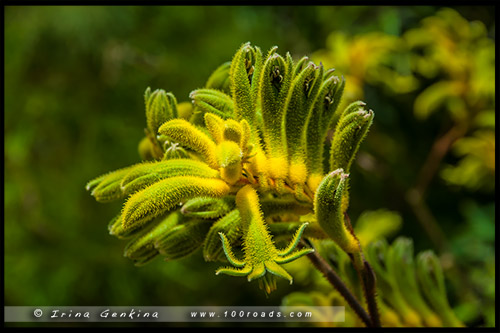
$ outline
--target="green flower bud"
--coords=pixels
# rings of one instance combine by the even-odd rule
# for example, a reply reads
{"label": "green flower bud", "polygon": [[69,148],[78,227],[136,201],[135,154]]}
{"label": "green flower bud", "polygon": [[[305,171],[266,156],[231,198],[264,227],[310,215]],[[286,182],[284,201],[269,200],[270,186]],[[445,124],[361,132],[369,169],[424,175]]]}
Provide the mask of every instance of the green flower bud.
{"label": "green flower bud", "polygon": [[110,202],[122,198],[124,195],[120,186],[122,179],[126,176],[128,172],[134,168],[134,166],[131,166],[113,171],[98,177],[94,179],[87,183],[86,188],[87,190],[91,190],[91,195],[95,197],[98,202]]}
{"label": "green flower bud", "polygon": [[182,214],[188,217],[195,217],[207,219],[213,219],[218,218],[230,212],[235,206],[234,196],[230,196],[226,197],[220,198],[200,197],[197,197],[189,200],[182,206],[181,211]]}
{"label": "green flower bud", "polygon": [[165,218],[152,226],[152,227],[141,232],[140,235],[127,244],[124,250],[124,256],[132,260],[134,260],[136,265],[143,265],[151,260],[159,254],[158,250],[154,246],[156,240],[170,233],[173,228],[181,222],[182,216],[179,212],[173,212]]}
{"label": "green flower bud", "polygon": [[203,245],[204,240],[213,222],[210,220],[193,220],[176,226],[171,229],[168,233],[164,234],[157,239],[154,245],[157,250],[169,260],[179,259],[190,255]]}
{"label": "green flower bud", "polygon": [[307,125],[310,117],[312,105],[316,99],[319,89],[323,74],[323,67],[310,62],[292,81],[289,93],[286,101],[285,126],[286,139],[288,146],[288,154],[291,161],[301,158],[305,161],[305,156],[303,156],[305,145]]}
{"label": "green flower bud", "polygon": [[234,105],[233,101],[229,95],[219,90],[203,88],[192,91],[189,95],[198,111],[205,114],[208,113],[212,113],[222,118],[223,119],[227,119],[233,115],[234,109]]}
{"label": "green flower bud", "polygon": [[232,93],[231,91],[234,104],[234,113],[237,121],[244,119],[248,121],[251,128],[256,128],[256,117],[255,112],[256,110],[260,73],[262,66],[262,54],[259,48],[251,46],[250,43],[246,43],[241,46],[232,59],[230,69],[230,78]]}
{"label": "green flower bud", "polygon": [[167,121],[177,117],[178,116],[176,99],[173,94],[167,93],[161,89],[156,90],[151,93],[151,89],[149,87],[145,93],[146,117],[147,123],[147,127],[152,136],[156,136],[157,133],[160,126]]}
{"label": "green flower bud", "polygon": [[337,124],[331,146],[330,155],[330,166],[331,170],[335,170],[341,168],[345,170],[345,172],[349,172],[350,168],[361,143],[365,138],[374,118],[374,114],[372,110],[367,111],[363,109],[364,103],[360,102],[356,102],[347,107],[346,111],[342,114],[338,124]]}
{"label": "green flower bud", "polygon": [[151,185],[163,179],[178,176],[196,176],[204,178],[218,178],[218,172],[199,161],[187,159],[173,159],[157,162],[148,162],[137,164],[131,167],[126,174],[121,180],[120,186],[124,195],[130,195]]}
{"label": "green flower bud", "polygon": [[122,211],[122,216],[124,229],[134,229],[140,227],[145,223],[163,214],[177,205],[182,201],[190,199],[199,196],[221,197],[227,194],[230,188],[227,183],[220,179],[204,178],[189,176],[179,176],[162,180],[131,195],[125,204]]}
{"label": "green flower bud", "polygon": [[132,230],[125,230],[123,227],[123,222],[121,218],[121,214],[115,217],[109,222],[108,227],[109,234],[114,236],[120,239],[127,239],[132,237],[138,234],[142,229],[140,228]]}
{"label": "green flower bud", "polygon": [[280,158],[287,159],[287,150],[284,124],[284,120],[286,101],[290,86],[292,77],[293,63],[290,55],[288,52],[286,60],[280,55],[275,52],[278,47],[274,47],[270,50],[263,67],[259,93],[261,104],[264,130],[263,134],[266,145],[268,156],[271,158]]}
{"label": "green flower bud", "polygon": [[312,174],[323,175],[323,158],[324,142],[334,114],[339,103],[343,89],[344,80],[340,81],[337,76],[330,76],[322,82],[315,102],[312,108],[307,130],[307,168]]}
{"label": "green flower bud", "polygon": [[337,169],[324,177],[317,190],[314,200],[314,209],[317,221],[330,238],[341,248],[348,253],[356,253],[360,252],[360,246],[350,227],[346,225],[344,214],[342,207],[343,192],[348,174],[345,174],[342,169]]}

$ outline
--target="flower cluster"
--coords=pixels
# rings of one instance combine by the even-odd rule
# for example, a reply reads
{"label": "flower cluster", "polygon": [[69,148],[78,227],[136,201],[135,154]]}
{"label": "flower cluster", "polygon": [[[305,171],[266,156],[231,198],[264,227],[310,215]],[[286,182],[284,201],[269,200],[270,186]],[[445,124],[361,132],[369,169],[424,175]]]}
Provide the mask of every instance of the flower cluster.
{"label": "flower cluster", "polygon": [[[177,103],[175,96],[162,90],[151,91],[148,87],[145,94],[146,122],[145,137],[138,146],[143,162],[108,173],[89,182],[87,188],[98,202],[125,200],[121,212],[109,225],[110,234],[130,240],[125,249],[125,256],[142,266],[160,254],[171,260],[186,256],[201,248],[206,261],[226,261],[229,265],[218,269],[216,273],[247,277],[248,281],[257,280],[267,294],[276,288],[276,277],[281,277],[292,283],[292,277],[281,265],[315,251],[303,239],[332,239],[353,258],[354,265],[361,270],[364,266],[359,243],[345,217],[349,199],[349,171],[357,151],[372,123],[374,113],[362,102],[354,102],[344,110],[337,110],[345,85],[343,77],[336,76],[333,69],[327,69],[310,61],[306,56],[295,62],[289,53],[282,57],[274,46],[264,57],[259,48],[247,43],[241,46],[232,59],[215,70],[204,87],[191,92],[192,103]],[[282,239],[285,246],[277,246]]]}

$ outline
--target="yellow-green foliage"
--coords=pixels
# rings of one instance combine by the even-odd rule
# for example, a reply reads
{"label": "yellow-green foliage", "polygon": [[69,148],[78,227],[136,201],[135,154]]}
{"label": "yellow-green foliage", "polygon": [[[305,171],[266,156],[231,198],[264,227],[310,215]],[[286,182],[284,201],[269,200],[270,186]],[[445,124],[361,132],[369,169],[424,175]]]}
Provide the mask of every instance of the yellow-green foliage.
{"label": "yellow-green foliage", "polygon": [[425,18],[417,26],[406,31],[400,36],[390,35],[380,32],[372,32],[351,36],[339,31],[332,32],[328,38],[326,48],[313,53],[313,59],[327,66],[334,66],[345,78],[348,83],[345,90],[345,99],[342,106],[364,98],[363,85],[382,86],[386,92],[396,95],[406,95],[411,92],[416,95],[413,101],[413,114],[416,120],[423,121],[430,118],[436,113],[442,113],[439,117],[443,119],[443,129],[452,126],[462,134],[455,140],[451,150],[458,158],[458,162],[447,165],[441,172],[442,178],[450,184],[459,185],[475,190],[493,191],[495,182],[494,144],[495,126],[495,39],[491,38],[485,25],[480,20],[468,21],[452,8],[442,8],[433,15]]}
{"label": "yellow-green foliage", "polygon": [[[376,273],[377,281],[378,306],[380,311],[380,319],[383,327],[460,327],[464,325],[457,318],[450,307],[444,287],[444,279],[441,267],[435,254],[426,250],[415,255],[411,239],[399,236],[390,245],[382,235],[376,241],[365,243],[365,255]],[[335,306],[345,306],[346,302],[337,291],[330,286],[322,284],[320,290],[294,292],[282,300],[282,306],[328,307]],[[313,241],[319,253],[329,256],[335,271],[346,281],[355,281],[356,271],[349,265],[345,265],[350,262],[349,256],[330,240],[323,241]],[[329,314],[319,326],[325,325],[346,327],[359,326],[361,321],[346,310],[344,321],[334,322],[332,319],[333,313]],[[369,213],[376,215],[378,219],[394,219],[393,212],[385,211],[376,211]],[[289,268],[294,274],[297,269],[303,269],[303,265],[296,268]]]}

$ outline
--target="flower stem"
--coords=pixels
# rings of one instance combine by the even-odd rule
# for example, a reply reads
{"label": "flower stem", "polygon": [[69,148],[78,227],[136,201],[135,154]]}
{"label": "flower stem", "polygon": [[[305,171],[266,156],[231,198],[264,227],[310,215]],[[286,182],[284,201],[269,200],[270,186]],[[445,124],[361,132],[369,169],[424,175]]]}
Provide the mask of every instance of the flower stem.
{"label": "flower stem", "polygon": [[374,327],[381,327],[380,318],[377,305],[376,298],[376,277],[374,272],[372,268],[368,262],[364,260],[364,268],[362,274],[363,287],[365,292],[365,297],[367,302],[368,308],[369,313]]}
{"label": "flower stem", "polygon": [[[307,256],[313,264],[325,277],[332,285],[341,295],[359,317],[363,321],[367,327],[372,327],[373,324],[371,319],[361,304],[343,282],[337,274],[332,268],[317,252],[312,252],[314,253],[307,254]],[[307,244],[312,248],[312,244]]]}

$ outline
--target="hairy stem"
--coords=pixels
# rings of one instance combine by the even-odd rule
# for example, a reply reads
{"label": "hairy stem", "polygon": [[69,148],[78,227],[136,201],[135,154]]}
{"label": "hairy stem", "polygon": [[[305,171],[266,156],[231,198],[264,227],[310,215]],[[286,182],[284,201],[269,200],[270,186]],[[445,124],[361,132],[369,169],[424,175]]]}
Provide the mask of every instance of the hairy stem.
{"label": "hairy stem", "polygon": [[[313,264],[325,277],[332,285],[341,295],[364,323],[368,327],[373,327],[372,321],[370,317],[362,306],[361,304],[343,282],[337,274],[332,268],[316,251],[312,253],[306,255]],[[312,244],[307,244],[312,247]]]}
{"label": "hairy stem", "polygon": [[377,305],[376,298],[376,278],[375,273],[370,265],[367,261],[364,261],[364,267],[362,276],[363,286],[367,303],[369,313],[374,327],[381,327],[380,318]]}
{"label": "hairy stem", "polygon": [[[376,298],[376,276],[371,266],[365,259],[361,249],[361,245],[359,243],[360,250],[357,254],[348,254],[351,260],[353,265],[356,270],[361,282],[368,308],[373,327],[381,327],[380,319],[378,309]],[[349,215],[344,211],[344,217],[346,224],[350,231],[354,234],[354,230],[353,230]]]}

